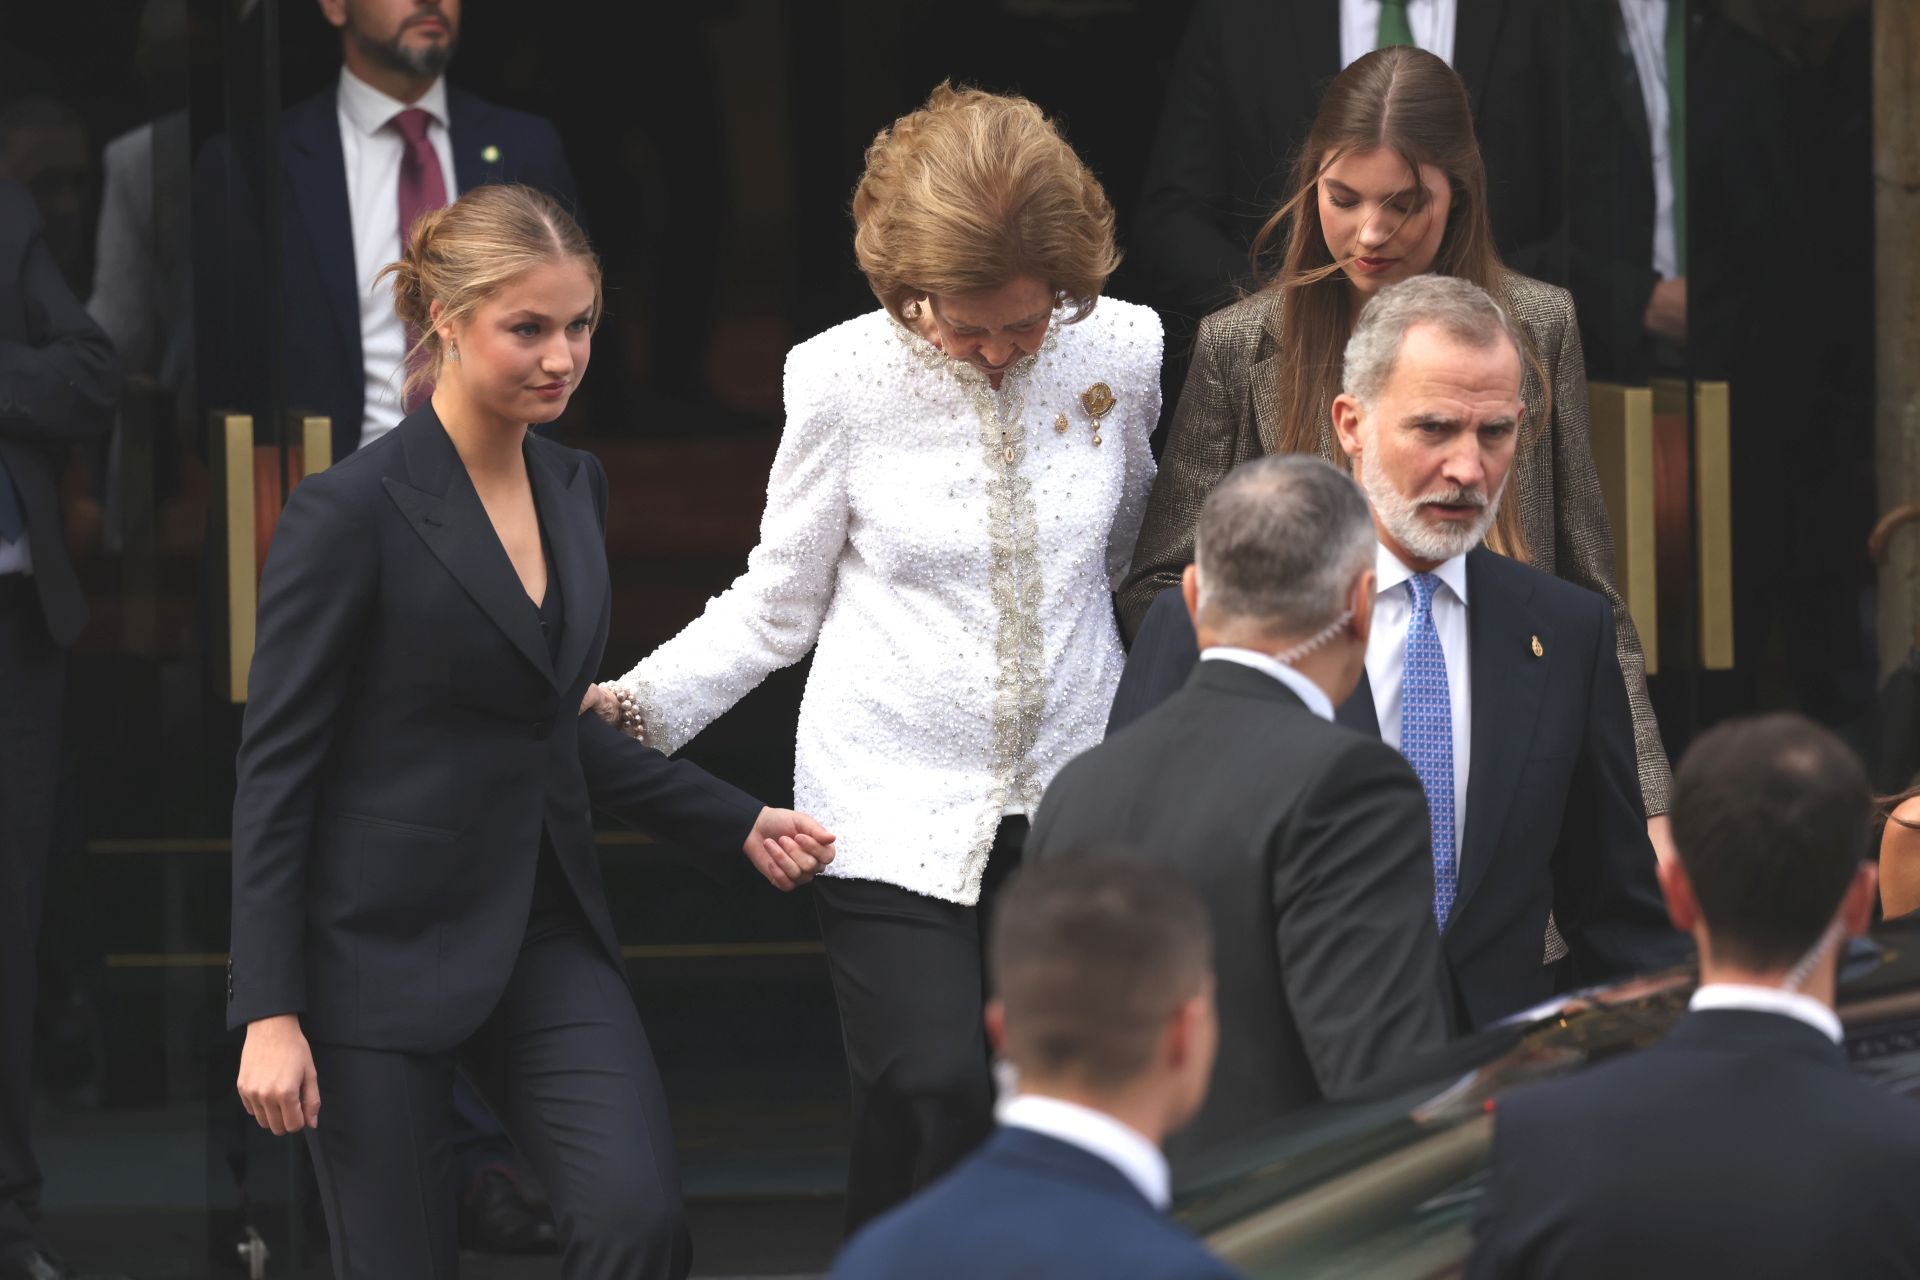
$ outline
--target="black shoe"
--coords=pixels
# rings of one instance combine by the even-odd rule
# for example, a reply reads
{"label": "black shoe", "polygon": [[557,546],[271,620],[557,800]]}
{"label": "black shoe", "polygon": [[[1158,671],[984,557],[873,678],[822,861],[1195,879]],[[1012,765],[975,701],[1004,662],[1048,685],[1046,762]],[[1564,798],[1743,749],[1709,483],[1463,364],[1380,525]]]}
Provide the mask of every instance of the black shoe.
{"label": "black shoe", "polygon": [[491,1167],[481,1170],[469,1184],[461,1198],[458,1233],[462,1247],[489,1254],[520,1255],[558,1252],[557,1232],[549,1207],[529,1202],[517,1180],[505,1169]]}
{"label": "black shoe", "polygon": [[0,1280],[128,1280],[123,1276],[81,1272],[74,1269],[58,1258],[35,1246],[27,1246],[8,1251],[0,1257]]}

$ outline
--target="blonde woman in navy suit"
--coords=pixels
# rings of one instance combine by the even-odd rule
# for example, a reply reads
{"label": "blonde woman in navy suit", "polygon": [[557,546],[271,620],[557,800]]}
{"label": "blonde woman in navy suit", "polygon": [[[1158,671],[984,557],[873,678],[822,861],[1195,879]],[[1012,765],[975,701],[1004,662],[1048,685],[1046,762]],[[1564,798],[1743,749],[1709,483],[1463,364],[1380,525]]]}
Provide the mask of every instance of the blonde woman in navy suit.
{"label": "blonde woman in navy suit", "polygon": [[575,223],[549,198],[526,187],[487,186],[421,218],[393,275],[397,310],[420,339],[433,398],[387,436],[300,485],[287,505],[265,569],[235,803],[230,1026],[247,1028],[237,1088],[252,1115],[275,1133],[306,1131],[328,1220],[334,1272],[341,1280],[454,1277],[457,1254],[448,1142],[455,1070],[477,1083],[552,1196],[569,1279],[685,1276],[690,1255],[664,1098],[632,998],[592,846],[590,805],[601,805],[693,849],[742,850],[782,890],[805,880],[830,858],[831,836],[803,814],[769,809],[693,766],[667,759],[579,710],[602,656],[611,604],[602,533],[608,490],[597,460],[529,433],[528,424],[557,418],[584,372],[601,301],[598,265]]}

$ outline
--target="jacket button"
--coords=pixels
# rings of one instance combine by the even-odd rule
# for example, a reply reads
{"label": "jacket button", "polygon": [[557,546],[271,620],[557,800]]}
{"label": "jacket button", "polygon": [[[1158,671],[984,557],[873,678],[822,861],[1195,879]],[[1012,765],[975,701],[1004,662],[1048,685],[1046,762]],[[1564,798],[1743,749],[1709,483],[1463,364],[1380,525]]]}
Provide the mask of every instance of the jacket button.
{"label": "jacket button", "polygon": [[547,735],[549,725],[544,721],[536,721],[530,725],[530,736],[536,740],[544,739]]}

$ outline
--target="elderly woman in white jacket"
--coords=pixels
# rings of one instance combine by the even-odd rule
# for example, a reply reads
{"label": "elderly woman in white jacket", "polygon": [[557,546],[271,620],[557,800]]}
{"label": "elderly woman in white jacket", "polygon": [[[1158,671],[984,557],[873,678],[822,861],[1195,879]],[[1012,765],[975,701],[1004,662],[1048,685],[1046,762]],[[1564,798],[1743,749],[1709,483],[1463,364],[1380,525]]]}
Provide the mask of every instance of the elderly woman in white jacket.
{"label": "elderly woman in white jacket", "polygon": [[1161,328],[1152,310],[1099,296],[1116,262],[1112,209],[1097,181],[1032,102],[944,86],[873,142],[853,203],[858,261],[883,306],[798,345],[786,361],[786,428],[772,469],[759,542],[744,573],[695,620],[616,682],[632,727],[664,751],[675,751],[773,671],[816,651],[798,722],[795,797],[838,836],[836,858],[813,884],[852,1074],[853,1133],[847,1216],[849,1231],[945,1171],[990,1128],[992,1097],[982,1025],[984,920],[996,886],[1017,863],[1028,816],[1059,767],[1098,741],[1124,661],[1109,592],[1123,577],[1155,470],[1147,441],[1158,417]]}

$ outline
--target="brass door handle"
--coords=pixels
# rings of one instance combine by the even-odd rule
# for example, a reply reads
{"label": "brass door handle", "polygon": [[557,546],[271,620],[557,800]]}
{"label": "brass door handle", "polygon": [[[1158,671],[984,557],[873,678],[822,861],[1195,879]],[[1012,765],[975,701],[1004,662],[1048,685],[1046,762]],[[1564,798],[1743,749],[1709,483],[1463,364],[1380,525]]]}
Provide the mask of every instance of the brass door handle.
{"label": "brass door handle", "polygon": [[[256,446],[252,416],[228,413],[221,418],[226,479],[229,697],[235,704],[247,701],[247,680],[255,646],[259,575],[270,531],[284,502],[279,483],[280,471],[274,445]],[[302,478],[326,469],[331,463],[331,420],[323,416],[300,417],[300,470]],[[263,490],[270,517],[262,522]]]}

